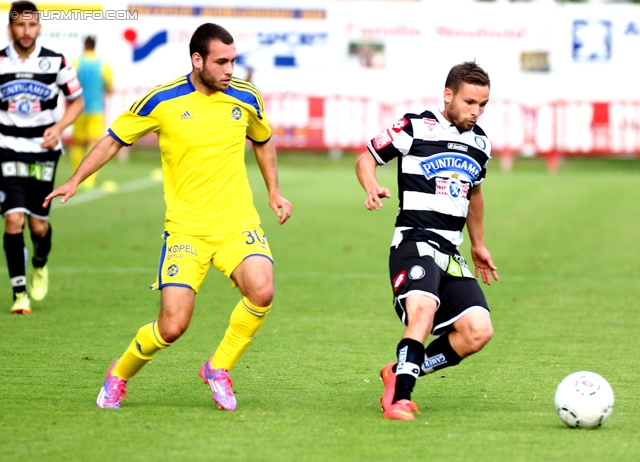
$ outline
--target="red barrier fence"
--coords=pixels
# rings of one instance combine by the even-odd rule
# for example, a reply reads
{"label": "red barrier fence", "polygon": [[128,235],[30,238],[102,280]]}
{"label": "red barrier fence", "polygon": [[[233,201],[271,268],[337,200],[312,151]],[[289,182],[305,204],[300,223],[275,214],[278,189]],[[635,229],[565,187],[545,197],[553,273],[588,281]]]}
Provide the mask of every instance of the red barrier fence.
{"label": "red barrier fence", "polygon": [[[640,101],[591,102],[587,101],[555,101],[532,106],[513,101],[492,99],[479,123],[492,140],[494,153],[507,168],[515,155],[546,157],[550,169],[555,169],[560,158],[567,156],[595,156],[640,157]],[[273,138],[279,149],[350,151],[358,153],[364,151],[367,141],[407,112],[421,112],[426,109],[439,107],[442,99],[426,98],[392,104],[368,98],[341,96],[312,96],[300,94],[264,94],[265,108],[273,130]],[[107,120],[125,110],[144,90],[115,93],[108,105]]]}

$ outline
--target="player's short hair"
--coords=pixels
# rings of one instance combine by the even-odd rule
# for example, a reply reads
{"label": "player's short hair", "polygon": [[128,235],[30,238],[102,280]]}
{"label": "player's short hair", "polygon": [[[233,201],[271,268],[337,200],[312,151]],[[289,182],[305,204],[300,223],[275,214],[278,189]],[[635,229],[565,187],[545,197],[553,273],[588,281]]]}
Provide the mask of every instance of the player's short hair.
{"label": "player's short hair", "polygon": [[84,44],[85,48],[89,50],[94,50],[96,45],[96,38],[92,36],[87,36],[85,39]]}
{"label": "player's short hair", "polygon": [[452,67],[445,81],[445,88],[449,88],[453,93],[457,93],[463,83],[475,84],[477,85],[490,87],[490,79],[488,73],[473,61],[474,62],[464,62]]}
{"label": "player's short hair", "polygon": [[12,3],[10,8],[9,15],[9,24],[13,23],[14,19],[17,19],[17,17],[26,11],[34,12],[35,16],[39,21],[39,17],[37,14],[38,10],[35,4],[29,1],[17,1]]}
{"label": "player's short hair", "polygon": [[221,26],[211,23],[205,23],[198,27],[192,36],[189,46],[191,57],[194,53],[198,53],[205,61],[209,52],[209,43],[213,40],[218,40],[226,45],[230,45],[234,43],[234,40],[231,34]]}

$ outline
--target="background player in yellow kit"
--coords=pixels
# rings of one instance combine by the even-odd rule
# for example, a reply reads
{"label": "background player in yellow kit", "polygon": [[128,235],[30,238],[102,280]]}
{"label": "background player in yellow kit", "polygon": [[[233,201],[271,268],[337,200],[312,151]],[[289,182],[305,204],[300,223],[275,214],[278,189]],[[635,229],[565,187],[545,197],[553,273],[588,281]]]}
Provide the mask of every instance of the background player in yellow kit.
{"label": "background player in yellow kit", "polygon": [[[70,151],[70,156],[72,171],[76,170],[87,152],[105,133],[105,95],[113,92],[113,75],[112,68],[98,57],[95,51],[96,40],[92,35],[85,38],[83,55],[78,59],[74,61],[73,65],[77,72],[78,78],[83,88],[83,94],[85,101],[85,107],[83,112],[76,120],[73,125],[72,144]],[[83,184],[88,188],[92,188],[95,184],[97,175],[93,174]]]}
{"label": "background player in yellow kit", "polygon": [[222,27],[207,22],[193,33],[190,44],[192,72],[169,83],[156,87],[136,102],[111,125],[106,136],[98,142],[68,181],[46,197],[45,206],[57,195],[65,202],[74,195],[79,184],[111,159],[121,147],[129,145],[145,134],[157,131],[164,178],[164,194],[167,207],[163,248],[155,288],[161,290],[161,305],[159,318],[141,328],[123,356],[112,364],[97,400],[97,407],[118,408],[126,393],[126,382],[139,371],[157,351],[172,344],[186,331],[192,316],[196,294],[211,264],[224,273],[243,294],[232,313],[229,326],[215,353],[201,367],[200,376],[211,387],[214,401],[221,409],[234,410],[237,406],[228,372],[250,344],[270,310],[274,291],[272,256],[255,209],[244,162],[245,140],[250,138],[269,194],[269,204],[283,224],[291,215],[291,205],[280,193],[277,175],[276,153],[260,93],[252,84],[232,77],[237,52],[232,36]]}

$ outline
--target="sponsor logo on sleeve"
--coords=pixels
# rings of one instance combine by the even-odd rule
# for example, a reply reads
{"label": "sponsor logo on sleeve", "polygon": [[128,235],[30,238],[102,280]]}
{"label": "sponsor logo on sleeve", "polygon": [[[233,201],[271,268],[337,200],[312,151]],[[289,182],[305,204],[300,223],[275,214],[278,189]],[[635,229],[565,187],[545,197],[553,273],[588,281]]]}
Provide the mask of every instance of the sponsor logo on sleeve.
{"label": "sponsor logo on sleeve", "polygon": [[410,122],[405,118],[404,117],[394,123],[393,127],[392,125],[392,130],[397,133],[401,132],[408,124]]}
{"label": "sponsor logo on sleeve", "polygon": [[373,145],[376,150],[379,150],[389,145],[393,142],[393,138],[389,130],[385,130],[375,137],[373,141]]}
{"label": "sponsor logo on sleeve", "polygon": [[73,77],[67,84],[68,89],[70,93],[74,93],[75,92],[79,89],[81,88],[79,81],[77,77]]}

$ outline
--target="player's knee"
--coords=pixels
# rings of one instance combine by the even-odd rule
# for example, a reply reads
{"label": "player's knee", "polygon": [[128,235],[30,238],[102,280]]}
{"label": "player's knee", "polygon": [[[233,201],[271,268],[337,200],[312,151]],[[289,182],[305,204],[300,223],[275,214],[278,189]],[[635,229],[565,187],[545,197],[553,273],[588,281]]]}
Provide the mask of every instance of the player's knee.
{"label": "player's knee", "polygon": [[421,295],[410,295],[406,301],[406,306],[407,320],[408,324],[427,327],[431,325],[437,309],[437,303],[433,298]]}
{"label": "player's knee", "polygon": [[272,284],[263,284],[259,286],[254,288],[245,295],[248,300],[253,304],[257,306],[264,307],[269,306],[272,302],[274,295],[274,288]]}
{"label": "player's knee", "polygon": [[491,323],[482,323],[484,324],[472,326],[467,337],[469,349],[471,354],[475,353],[479,351],[490,341],[493,336],[493,328]]}
{"label": "player's knee", "polygon": [[25,221],[24,214],[20,213],[11,213],[6,215],[5,216],[5,232],[9,234],[17,234],[23,231]]}
{"label": "player's knee", "polygon": [[171,322],[158,325],[160,335],[165,342],[171,344],[178,340],[186,331],[188,327],[188,322],[173,321]]}
{"label": "player's knee", "polygon": [[29,226],[33,234],[39,237],[44,237],[47,233],[49,229],[49,225],[47,221],[39,220],[29,220]]}

